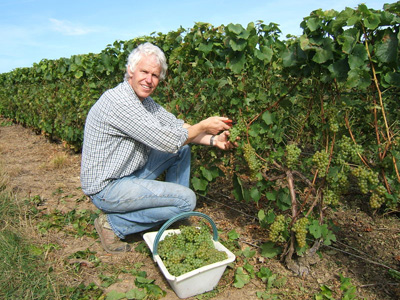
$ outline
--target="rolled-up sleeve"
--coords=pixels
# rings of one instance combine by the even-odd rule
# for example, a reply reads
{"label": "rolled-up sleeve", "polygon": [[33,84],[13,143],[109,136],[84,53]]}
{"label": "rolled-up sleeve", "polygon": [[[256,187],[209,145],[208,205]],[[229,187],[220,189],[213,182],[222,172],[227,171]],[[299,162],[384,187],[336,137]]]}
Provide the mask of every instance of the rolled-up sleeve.
{"label": "rolled-up sleeve", "polygon": [[144,102],[136,101],[132,101],[132,99],[127,99],[118,103],[110,114],[110,124],[115,128],[115,134],[120,134],[125,135],[151,148],[166,152],[176,153],[184,144],[188,137],[188,133],[187,129],[183,128],[184,121],[177,118],[155,102],[150,98],[146,98]]}

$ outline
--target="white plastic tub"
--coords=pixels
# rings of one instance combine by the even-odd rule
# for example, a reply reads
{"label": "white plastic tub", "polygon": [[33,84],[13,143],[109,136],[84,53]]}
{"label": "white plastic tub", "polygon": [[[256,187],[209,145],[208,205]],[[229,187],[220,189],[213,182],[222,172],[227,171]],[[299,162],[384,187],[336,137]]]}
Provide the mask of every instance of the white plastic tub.
{"label": "white plastic tub", "polygon": [[[207,292],[212,290],[216,287],[228,264],[235,260],[235,255],[231,252],[219,242],[214,239],[213,242],[217,250],[227,252],[227,259],[199,268],[184,274],[177,277],[170,274],[166,268],[163,262],[158,254],[154,255],[153,256],[163,274],[176,294],[180,298],[186,298]],[[149,232],[142,235],[145,241],[153,254],[154,252],[153,246],[157,235],[160,232]],[[165,236],[171,233],[180,233],[180,229],[174,229],[172,230],[164,230],[161,234],[159,240],[163,240]]]}

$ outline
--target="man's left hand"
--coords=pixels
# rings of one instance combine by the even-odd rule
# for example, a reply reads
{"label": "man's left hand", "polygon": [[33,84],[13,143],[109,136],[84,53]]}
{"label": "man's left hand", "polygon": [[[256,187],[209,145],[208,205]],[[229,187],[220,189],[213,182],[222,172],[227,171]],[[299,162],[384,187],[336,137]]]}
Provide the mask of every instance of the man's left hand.
{"label": "man's left hand", "polygon": [[229,150],[234,148],[238,146],[236,142],[232,143],[233,142],[229,141],[229,136],[230,134],[228,130],[224,131],[215,137],[215,146],[223,150]]}

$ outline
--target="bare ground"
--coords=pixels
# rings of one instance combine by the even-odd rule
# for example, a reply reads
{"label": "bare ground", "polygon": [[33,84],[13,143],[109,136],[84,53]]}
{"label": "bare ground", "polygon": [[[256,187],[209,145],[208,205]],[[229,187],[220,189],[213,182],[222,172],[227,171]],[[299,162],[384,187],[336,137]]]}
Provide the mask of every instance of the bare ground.
{"label": "bare ground", "polygon": [[[256,269],[263,265],[279,276],[286,277],[287,281],[284,286],[270,290],[282,299],[312,299],[324,284],[337,293],[334,299],[341,299],[339,274],[351,279],[351,283],[357,287],[357,299],[378,300],[400,299],[400,283],[388,275],[387,270],[391,268],[400,271],[400,223],[399,216],[394,214],[376,215],[365,209],[361,209],[350,199],[344,208],[332,213],[331,217],[340,230],[337,234],[337,242],[331,247],[321,247],[320,262],[312,266],[310,274],[304,278],[295,275],[287,269],[276,259],[265,259],[259,253],[249,260]],[[79,173],[80,169],[80,155],[67,150],[60,144],[49,142],[47,138],[19,125],[0,126],[0,163],[8,175],[8,186],[21,198],[39,196],[44,201],[41,208],[45,214],[57,211],[66,212],[76,209],[86,209],[95,210],[89,199],[85,197],[80,189]],[[178,299],[150,256],[136,251],[121,255],[109,255],[102,248],[98,239],[85,236],[81,238],[68,234],[64,230],[54,231],[44,235],[39,233],[34,220],[27,218],[26,222],[30,225],[26,233],[34,241],[44,244],[58,244],[59,248],[49,252],[46,256],[49,264],[58,272],[65,275],[65,283],[69,285],[88,284],[92,282],[102,285],[98,268],[83,264],[79,272],[70,272],[73,266],[68,257],[76,252],[90,249],[103,264],[108,266],[108,272],[123,267],[134,266],[136,262],[142,262],[149,278],[153,279],[168,294],[162,299]],[[267,239],[267,232],[259,228],[256,219],[251,217],[256,212],[250,205],[237,203],[230,194],[229,187],[215,185],[209,196],[199,197],[197,211],[208,214],[215,222],[222,235],[234,229],[241,235],[240,244],[242,248],[250,247],[259,251],[259,245]],[[265,291],[265,284],[256,278],[239,290],[233,286],[234,270],[228,267],[228,271],[222,278],[218,286],[218,292],[213,299],[257,299],[256,292]],[[105,289],[106,293],[113,290],[125,292],[135,287],[133,276],[122,272],[117,275],[120,280]],[[243,257],[237,257],[236,266],[243,264]]]}

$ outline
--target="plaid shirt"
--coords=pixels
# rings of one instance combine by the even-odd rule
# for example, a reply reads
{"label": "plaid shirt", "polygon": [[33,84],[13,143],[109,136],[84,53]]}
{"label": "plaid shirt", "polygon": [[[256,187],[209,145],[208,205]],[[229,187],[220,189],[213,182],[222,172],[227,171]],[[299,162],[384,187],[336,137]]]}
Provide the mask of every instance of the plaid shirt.
{"label": "plaid shirt", "polygon": [[126,176],[143,167],[147,160],[151,148],[166,152],[176,153],[188,138],[188,131],[183,126],[184,122],[165,110],[150,97],[140,101],[127,81],[124,81],[114,88],[105,92],[93,106],[90,110],[86,120],[82,153],[81,172],[80,178],[83,192],[88,195],[92,195],[101,191],[111,181]]}

